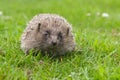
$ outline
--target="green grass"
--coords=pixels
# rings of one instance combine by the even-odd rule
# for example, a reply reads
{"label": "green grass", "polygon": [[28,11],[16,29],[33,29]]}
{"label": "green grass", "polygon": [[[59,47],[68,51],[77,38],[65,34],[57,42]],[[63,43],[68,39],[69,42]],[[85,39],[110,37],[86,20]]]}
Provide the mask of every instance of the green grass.
{"label": "green grass", "polygon": [[[49,0],[10,0],[12,1],[6,0],[0,0],[0,9],[3,13],[3,15],[0,15],[0,80],[26,80],[31,78],[34,80],[120,80],[120,4],[119,0],[94,0],[96,1],[88,0]],[[61,15],[67,19],[73,26],[73,30],[75,37],[77,45],[76,50],[71,56],[66,56],[62,58],[62,62],[58,62],[60,61],[58,59],[52,60],[48,57],[47,56],[43,57],[39,55],[35,57],[30,55],[29,56],[25,56],[25,55],[20,48],[20,37],[22,33],[25,28],[27,23],[34,15],[38,14],[41,13],[53,13]],[[99,11],[101,14],[105,12],[109,14],[109,18],[103,18],[101,15],[99,16],[96,15]],[[91,16],[87,16],[86,17],[87,13],[91,13]],[[42,60],[43,62],[40,61]]]}

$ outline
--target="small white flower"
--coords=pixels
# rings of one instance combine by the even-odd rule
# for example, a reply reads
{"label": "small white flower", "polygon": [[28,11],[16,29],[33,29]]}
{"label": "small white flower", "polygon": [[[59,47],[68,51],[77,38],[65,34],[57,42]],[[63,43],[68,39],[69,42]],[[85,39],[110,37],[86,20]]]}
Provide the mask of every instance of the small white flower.
{"label": "small white flower", "polygon": [[102,17],[106,18],[110,16],[109,15],[108,13],[102,13]]}
{"label": "small white flower", "polygon": [[3,14],[2,10],[1,12],[0,10],[0,16],[4,15]]}
{"label": "small white flower", "polygon": [[100,16],[100,12],[97,12],[96,15],[99,16]]}
{"label": "small white flower", "polygon": [[8,16],[0,15],[0,17],[1,17],[5,20],[11,20],[12,18],[12,16]]}
{"label": "small white flower", "polygon": [[91,16],[91,13],[87,13],[87,16]]}

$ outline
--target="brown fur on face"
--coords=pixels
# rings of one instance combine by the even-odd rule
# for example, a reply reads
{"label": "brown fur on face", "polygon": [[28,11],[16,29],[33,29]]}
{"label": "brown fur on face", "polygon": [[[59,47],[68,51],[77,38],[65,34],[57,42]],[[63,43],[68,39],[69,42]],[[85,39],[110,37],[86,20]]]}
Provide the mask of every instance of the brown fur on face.
{"label": "brown fur on face", "polygon": [[62,55],[66,53],[67,51],[71,51],[74,50],[75,46],[75,43],[74,38],[72,32],[72,28],[71,26],[64,18],[57,15],[51,14],[41,14],[36,16],[35,16],[29,23],[26,28],[22,36],[21,41],[21,48],[25,51],[26,55],[29,51],[29,50],[34,49],[39,50],[43,52],[43,55],[46,51],[49,55],[49,53],[55,55]]}

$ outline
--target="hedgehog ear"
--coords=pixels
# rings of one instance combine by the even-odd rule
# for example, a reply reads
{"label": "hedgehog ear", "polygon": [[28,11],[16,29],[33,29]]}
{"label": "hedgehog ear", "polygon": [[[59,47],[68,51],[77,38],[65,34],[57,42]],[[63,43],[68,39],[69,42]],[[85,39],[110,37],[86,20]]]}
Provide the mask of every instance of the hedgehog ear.
{"label": "hedgehog ear", "polygon": [[70,29],[71,28],[67,28],[67,32],[66,34],[68,37]]}
{"label": "hedgehog ear", "polygon": [[37,31],[39,32],[40,30],[41,23],[38,23]]}

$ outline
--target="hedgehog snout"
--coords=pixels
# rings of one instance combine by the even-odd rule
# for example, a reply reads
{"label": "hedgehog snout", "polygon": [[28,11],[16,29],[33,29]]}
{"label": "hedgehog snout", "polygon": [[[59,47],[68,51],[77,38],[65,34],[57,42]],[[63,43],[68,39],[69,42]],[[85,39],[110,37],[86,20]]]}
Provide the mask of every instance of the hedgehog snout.
{"label": "hedgehog snout", "polygon": [[56,46],[57,44],[57,37],[56,36],[52,36],[51,39],[51,44],[52,46]]}
{"label": "hedgehog snout", "polygon": [[52,41],[52,45],[55,46],[57,45],[57,42],[56,41]]}

